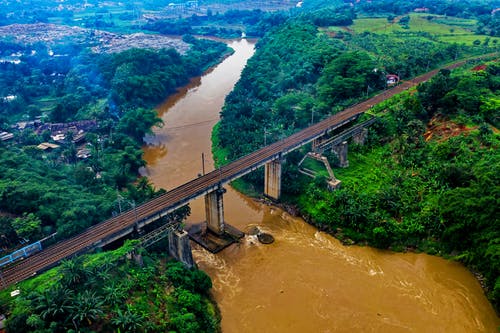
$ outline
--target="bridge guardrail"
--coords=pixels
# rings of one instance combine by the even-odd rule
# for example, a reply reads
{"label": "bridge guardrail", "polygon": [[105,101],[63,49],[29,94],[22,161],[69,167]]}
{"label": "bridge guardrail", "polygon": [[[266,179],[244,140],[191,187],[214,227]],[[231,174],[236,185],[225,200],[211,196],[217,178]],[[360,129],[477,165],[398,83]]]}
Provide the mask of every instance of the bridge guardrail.
{"label": "bridge guardrail", "polygon": [[34,253],[41,251],[42,249],[41,241],[36,241],[38,242],[33,243],[13,252],[9,255],[0,258],[0,268],[9,264],[13,263],[19,259],[25,258],[29,256]]}

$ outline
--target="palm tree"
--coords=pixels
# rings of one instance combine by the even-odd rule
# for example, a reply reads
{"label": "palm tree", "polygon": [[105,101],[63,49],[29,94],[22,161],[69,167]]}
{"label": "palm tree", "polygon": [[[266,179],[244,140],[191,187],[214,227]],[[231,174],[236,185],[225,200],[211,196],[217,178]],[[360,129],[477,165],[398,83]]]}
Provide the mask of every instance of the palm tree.
{"label": "palm tree", "polygon": [[85,270],[90,272],[84,284],[86,288],[92,288],[92,286],[101,285],[108,283],[111,278],[110,270],[108,266],[106,265],[100,265],[102,266],[97,266],[87,270]]}
{"label": "palm tree", "polygon": [[127,310],[123,313],[120,308],[111,319],[111,323],[117,326],[119,333],[123,330],[125,332],[136,332],[140,331],[143,327],[145,323],[144,319],[141,315],[137,313],[132,311],[130,307],[127,304]]}
{"label": "palm tree", "polygon": [[45,325],[45,323],[41,316],[37,314],[31,314],[26,320],[26,324],[32,328],[42,330]]}
{"label": "palm tree", "polygon": [[85,321],[90,326],[94,320],[98,319],[104,313],[102,308],[103,304],[102,298],[98,296],[94,293],[88,290],[86,290],[76,295],[74,300],[74,304],[72,308],[72,316],[71,318],[76,330],[78,330],[81,323]]}
{"label": "palm tree", "polygon": [[83,265],[83,260],[79,257],[77,257],[72,259],[63,261],[60,267],[60,271],[62,274],[62,283],[66,286],[71,289],[75,289],[81,282],[85,281],[89,274],[89,273]]}
{"label": "palm tree", "polygon": [[123,301],[126,298],[127,294],[126,289],[121,285],[117,285],[113,282],[112,284],[104,286],[103,288],[104,296],[105,294],[104,299],[106,303],[112,306],[116,305]]}
{"label": "palm tree", "polygon": [[36,296],[35,297],[36,311],[40,313],[41,318],[45,319],[55,319],[53,320],[61,319],[64,321],[72,308],[74,293],[72,290],[58,286],[51,288]]}

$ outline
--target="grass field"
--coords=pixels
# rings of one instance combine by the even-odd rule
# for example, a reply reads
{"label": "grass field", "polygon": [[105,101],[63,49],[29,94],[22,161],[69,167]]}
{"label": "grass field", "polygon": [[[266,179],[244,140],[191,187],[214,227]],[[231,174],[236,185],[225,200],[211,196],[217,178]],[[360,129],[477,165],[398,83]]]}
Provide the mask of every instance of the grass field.
{"label": "grass field", "polygon": [[[385,159],[385,147],[378,147],[369,152],[362,153],[350,152],[348,156],[350,164],[349,168],[336,168],[333,170],[335,177],[343,182],[344,186],[349,186],[355,189],[360,188],[367,192],[376,192],[385,182],[389,181],[387,178],[387,174],[381,166],[380,166]],[[365,171],[370,169],[370,172]]]}
{"label": "grass field", "polygon": [[354,24],[350,28],[356,33],[361,33],[366,31],[371,32],[382,34],[389,34],[395,32],[403,32],[408,30],[403,29],[399,24],[395,23],[389,23],[386,18],[362,18],[354,20]]}
{"label": "grass field", "polygon": [[[356,33],[360,33],[366,31],[379,34],[428,33],[432,35],[439,40],[445,42],[471,44],[477,40],[483,42],[489,36],[473,34],[477,22],[475,20],[424,14],[410,14],[409,29],[405,29],[399,23],[389,23],[386,17],[374,18],[364,18],[356,19],[350,28]],[[489,41],[499,40],[500,38],[495,37],[491,37]],[[426,17],[432,17],[431,21]]]}
{"label": "grass field", "polygon": [[323,28],[324,27],[319,28],[320,31],[333,32],[344,32],[346,28],[334,26],[329,26],[331,27]]}
{"label": "grass field", "polygon": [[[49,18],[49,23],[58,24],[68,24],[74,26],[83,26],[86,20],[93,21],[97,19],[102,22],[111,23],[113,26],[104,26],[100,29],[117,33],[132,33],[140,31],[135,27],[139,21],[133,17],[139,15],[133,11],[125,9],[121,6],[114,7],[110,6],[104,10],[97,8],[90,8],[83,11],[75,11],[73,17],[69,19],[65,19],[61,17],[53,17]],[[155,14],[155,12],[149,11],[142,11],[141,14]],[[124,14],[126,19],[119,18]]]}

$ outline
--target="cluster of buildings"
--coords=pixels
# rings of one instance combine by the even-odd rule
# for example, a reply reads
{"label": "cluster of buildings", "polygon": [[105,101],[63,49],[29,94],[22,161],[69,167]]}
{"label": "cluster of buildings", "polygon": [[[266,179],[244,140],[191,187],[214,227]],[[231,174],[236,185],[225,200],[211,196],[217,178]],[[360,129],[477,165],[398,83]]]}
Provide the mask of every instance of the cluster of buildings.
{"label": "cluster of buildings", "polygon": [[[86,120],[63,123],[43,123],[39,120],[33,120],[35,121],[18,122],[11,127],[15,131],[21,132],[25,130],[30,129],[38,135],[48,132],[50,133],[51,142],[43,142],[36,146],[37,149],[44,151],[50,151],[61,147],[61,146],[70,142],[77,145],[77,158],[84,159],[91,157],[91,150],[85,145],[85,135],[91,130],[97,128],[97,120]],[[0,132],[0,141],[6,141],[14,139],[14,133],[4,132]]]}

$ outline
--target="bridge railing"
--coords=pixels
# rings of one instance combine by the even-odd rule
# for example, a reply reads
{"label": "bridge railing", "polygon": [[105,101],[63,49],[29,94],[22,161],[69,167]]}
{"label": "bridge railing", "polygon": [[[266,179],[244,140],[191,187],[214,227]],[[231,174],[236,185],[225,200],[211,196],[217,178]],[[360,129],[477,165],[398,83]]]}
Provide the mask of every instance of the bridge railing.
{"label": "bridge railing", "polygon": [[349,129],[348,129],[341,133],[320,143],[317,147],[317,149],[322,150],[326,149],[331,146],[334,146],[361,132],[361,130],[369,126],[374,123],[378,119],[374,117],[362,123],[356,125]]}
{"label": "bridge railing", "polygon": [[36,241],[38,242],[33,243],[22,248],[16,251],[15,251],[9,255],[0,258],[0,267],[2,267],[12,263],[20,259],[25,258],[29,256],[34,253],[41,251],[42,249],[41,241]]}

